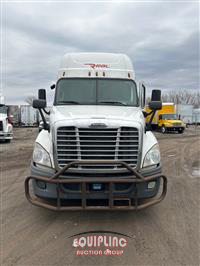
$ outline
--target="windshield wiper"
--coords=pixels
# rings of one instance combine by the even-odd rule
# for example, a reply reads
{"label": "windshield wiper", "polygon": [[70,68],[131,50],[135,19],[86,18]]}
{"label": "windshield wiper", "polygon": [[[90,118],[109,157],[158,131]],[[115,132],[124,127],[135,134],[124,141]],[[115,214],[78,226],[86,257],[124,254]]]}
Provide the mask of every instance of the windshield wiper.
{"label": "windshield wiper", "polygon": [[59,101],[58,104],[81,104],[79,102],[73,101]]}
{"label": "windshield wiper", "polygon": [[108,104],[113,104],[126,106],[128,105],[122,102],[114,101],[102,101],[98,103],[100,103],[105,104],[103,103]]}

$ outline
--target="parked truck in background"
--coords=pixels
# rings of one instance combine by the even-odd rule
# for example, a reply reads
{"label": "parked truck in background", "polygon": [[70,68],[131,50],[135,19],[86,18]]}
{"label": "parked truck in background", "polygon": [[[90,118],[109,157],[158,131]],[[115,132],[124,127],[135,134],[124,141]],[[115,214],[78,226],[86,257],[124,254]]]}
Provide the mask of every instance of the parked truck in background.
{"label": "parked truck in background", "polygon": [[[186,126],[184,122],[178,118],[176,111],[176,105],[173,103],[162,103],[162,109],[157,111],[156,112],[154,117],[152,121],[152,128],[155,129],[161,130],[162,133],[166,133],[168,131],[175,131],[181,134],[182,133],[184,132]],[[149,115],[146,119],[146,122],[149,123],[150,119]],[[150,109],[147,105],[146,110],[148,113],[150,110]]]}
{"label": "parked truck in background", "polygon": [[[159,145],[149,126],[146,126],[145,117],[153,114],[162,107],[160,90],[152,91],[152,101],[150,102],[151,114],[144,111],[146,90],[144,84],[137,82],[131,61],[126,55],[120,54],[98,53],[79,53],[75,54],[66,54],[63,58],[60,68],[57,83],[50,88],[55,89],[54,105],[50,113],[49,124],[45,119],[44,114],[46,106],[46,90],[39,89],[38,100],[33,100],[33,107],[39,109],[43,122],[43,128],[36,139],[31,166],[31,175],[25,179],[25,194],[28,200],[34,205],[54,210],[105,209],[141,209],[158,203],[165,197],[167,189],[167,180],[161,171],[161,163]],[[33,195],[30,191],[30,182],[33,188]]]}
{"label": "parked truck in background", "polygon": [[10,117],[9,118],[8,112],[8,108],[4,103],[4,97],[0,95],[0,141],[10,142],[13,138],[13,128]]}
{"label": "parked truck in background", "polygon": [[18,105],[8,105],[8,109],[9,115],[11,118],[13,127],[19,127],[20,125],[20,106]]}

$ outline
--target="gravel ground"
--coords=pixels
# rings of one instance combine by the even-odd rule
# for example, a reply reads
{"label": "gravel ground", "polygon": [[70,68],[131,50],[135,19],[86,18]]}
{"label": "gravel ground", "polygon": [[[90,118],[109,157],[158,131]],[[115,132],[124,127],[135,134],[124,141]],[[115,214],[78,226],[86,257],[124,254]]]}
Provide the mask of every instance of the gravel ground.
{"label": "gravel ground", "polygon": [[[10,144],[0,143],[1,191],[1,253],[2,265],[129,265],[200,265],[199,250],[199,201],[200,159],[200,131],[189,127],[183,135],[155,133],[159,141],[161,150],[163,169],[164,174],[168,177],[168,192],[164,201],[157,205],[141,211],[116,212],[102,211],[80,212],[82,211],[58,213],[33,206],[25,199],[23,181],[29,173],[29,168],[34,142],[38,131],[36,128],[14,129],[15,138]],[[127,244],[122,255],[92,255],[76,255],[76,249],[72,245],[72,240],[69,236],[91,230],[108,230],[126,234],[132,237]]]}

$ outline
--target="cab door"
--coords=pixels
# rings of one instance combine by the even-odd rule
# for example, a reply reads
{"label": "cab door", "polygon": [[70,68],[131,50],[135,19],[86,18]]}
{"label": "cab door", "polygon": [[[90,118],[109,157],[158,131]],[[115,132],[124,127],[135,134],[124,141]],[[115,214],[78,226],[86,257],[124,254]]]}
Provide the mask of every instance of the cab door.
{"label": "cab door", "polygon": [[161,127],[163,125],[164,121],[162,117],[162,114],[160,114],[158,118],[158,127]]}

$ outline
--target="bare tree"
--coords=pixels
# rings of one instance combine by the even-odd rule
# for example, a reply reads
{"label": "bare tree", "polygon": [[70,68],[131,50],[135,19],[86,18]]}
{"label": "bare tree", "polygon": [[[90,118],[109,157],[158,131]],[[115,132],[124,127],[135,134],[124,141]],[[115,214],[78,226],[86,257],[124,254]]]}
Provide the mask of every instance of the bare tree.
{"label": "bare tree", "polygon": [[[162,102],[172,102],[176,104],[190,104],[194,106],[194,108],[200,108],[200,90],[199,90],[196,92],[192,92],[188,90],[180,90],[178,91],[172,90],[169,91],[162,94]],[[146,100],[146,104],[148,104],[151,100],[151,98],[149,96]]]}
{"label": "bare tree", "polygon": [[34,96],[28,96],[25,100],[25,102],[29,104],[30,105],[32,105],[33,100],[37,98]]}
{"label": "bare tree", "polygon": [[162,101],[165,102],[172,102],[176,104],[192,104],[194,106],[200,106],[200,93],[199,91],[195,92],[193,92],[186,90],[180,90],[178,91],[172,90],[162,95]]}

